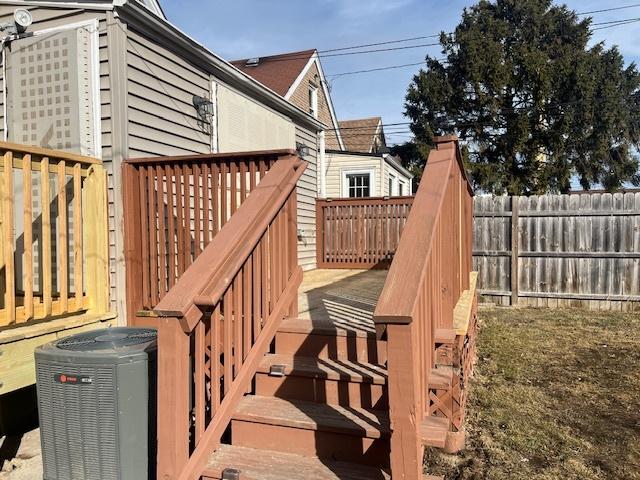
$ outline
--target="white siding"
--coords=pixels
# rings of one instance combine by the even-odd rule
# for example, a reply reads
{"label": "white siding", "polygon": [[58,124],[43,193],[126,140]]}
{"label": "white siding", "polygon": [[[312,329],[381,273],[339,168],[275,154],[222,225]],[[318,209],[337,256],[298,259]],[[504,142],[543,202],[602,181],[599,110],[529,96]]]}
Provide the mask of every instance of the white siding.
{"label": "white siding", "polygon": [[328,198],[339,198],[347,195],[346,192],[342,192],[342,184],[343,172],[355,170],[371,170],[374,174],[374,181],[372,184],[372,196],[380,196],[379,190],[381,174],[380,170],[381,164],[381,158],[378,156],[370,156],[365,154],[359,155],[354,155],[335,153],[328,153],[326,156],[327,163],[326,184],[326,193]]}

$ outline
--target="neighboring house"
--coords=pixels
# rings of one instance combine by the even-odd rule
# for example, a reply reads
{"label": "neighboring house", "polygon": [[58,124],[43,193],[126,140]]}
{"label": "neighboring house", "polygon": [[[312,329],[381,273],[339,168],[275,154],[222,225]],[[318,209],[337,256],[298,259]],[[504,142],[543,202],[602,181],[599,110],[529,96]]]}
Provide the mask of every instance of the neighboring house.
{"label": "neighboring house", "polygon": [[112,305],[120,312],[124,312],[125,288],[122,188],[121,181],[122,161],[127,158],[286,148],[306,147],[308,166],[299,188],[299,223],[302,234],[299,245],[300,263],[307,269],[315,267],[315,233],[316,158],[324,124],[306,108],[299,108],[275,91],[242,72],[170,24],[156,1],[121,0],[117,1],[66,2],[20,1],[0,1],[0,22],[11,22],[16,7],[29,8],[34,22],[23,35],[4,38],[3,45],[2,89],[4,99],[0,122],[1,138],[13,142],[72,151],[102,159],[109,174],[108,194],[110,225],[110,280]]}
{"label": "neighboring house", "polygon": [[411,188],[413,175],[401,165],[399,157],[394,157],[387,153],[371,153],[367,154],[355,152],[335,151],[327,151],[326,192],[325,198],[348,198],[369,197],[402,196],[412,195]]}
{"label": "neighboring house", "polygon": [[372,117],[370,118],[340,121],[339,126],[345,146],[344,150],[352,152],[373,153],[384,153],[388,152],[381,117]]}

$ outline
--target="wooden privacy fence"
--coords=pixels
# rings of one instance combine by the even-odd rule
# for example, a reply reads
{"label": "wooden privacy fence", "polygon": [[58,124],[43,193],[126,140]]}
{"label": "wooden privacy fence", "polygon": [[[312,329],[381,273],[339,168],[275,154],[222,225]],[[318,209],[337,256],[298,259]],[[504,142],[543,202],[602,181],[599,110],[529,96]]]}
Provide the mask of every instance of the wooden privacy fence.
{"label": "wooden privacy fence", "polygon": [[277,159],[293,155],[292,150],[275,151],[151,158],[131,160],[124,163],[125,246],[128,318],[133,319],[135,311],[153,309],[213,239],[254,189]]}
{"label": "wooden privacy fence", "polygon": [[[442,343],[454,343],[459,330],[463,341],[472,320],[474,293],[470,291],[471,269],[472,191],[465,175],[456,140],[450,137],[439,139],[437,149],[431,152],[407,222],[374,314],[374,318],[378,331],[384,330],[387,339],[388,357],[388,388],[392,430],[391,439],[391,477],[413,480],[423,479],[423,436],[438,420],[440,413],[432,409],[430,392],[433,369],[437,363],[437,348]],[[448,416],[463,415],[464,404],[459,412],[447,412]],[[442,416],[447,425],[453,419]]]}
{"label": "wooden privacy fence", "polygon": [[267,351],[283,318],[287,315],[296,315],[298,289],[302,279],[302,272],[297,262],[297,220],[296,185],[306,166],[299,158],[291,155],[279,159],[243,203],[159,303],[153,313],[157,318],[150,324],[158,329],[158,477],[190,480],[199,476],[210,453],[216,449],[238,403],[249,387],[263,356]]}
{"label": "wooden privacy fence", "polygon": [[69,153],[0,142],[0,236],[0,327],[79,312],[105,313],[108,309],[108,233],[105,172],[99,160]]}
{"label": "wooden privacy fence", "polygon": [[499,304],[521,304],[533,306],[583,306],[595,309],[615,310],[640,309],[640,192],[620,193],[591,193],[521,197],[495,196],[476,197],[474,207],[474,267],[479,273],[479,288],[484,297]]}
{"label": "wooden privacy fence", "polygon": [[383,198],[364,198],[318,199],[316,205],[317,239],[317,268],[357,268],[388,267],[397,248],[413,201],[413,197],[385,197]]}

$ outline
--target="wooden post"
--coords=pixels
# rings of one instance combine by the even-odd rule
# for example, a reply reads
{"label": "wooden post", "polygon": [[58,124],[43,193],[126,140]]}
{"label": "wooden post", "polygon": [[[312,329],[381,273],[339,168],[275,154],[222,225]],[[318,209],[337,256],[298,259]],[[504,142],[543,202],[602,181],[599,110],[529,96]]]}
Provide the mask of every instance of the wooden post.
{"label": "wooden post", "polygon": [[190,377],[189,336],[182,330],[179,319],[172,317],[158,318],[158,361],[157,402],[157,479],[173,480],[179,477],[189,458],[189,405]]}
{"label": "wooden post", "polygon": [[15,250],[14,241],[14,220],[13,216],[14,206],[13,202],[14,198],[13,181],[13,153],[10,151],[4,154],[4,185],[5,194],[3,200],[4,216],[4,229],[2,241],[4,242],[4,262],[5,284],[5,306],[7,324],[15,323],[16,315],[15,281],[14,260],[14,254]]}
{"label": "wooden post", "polygon": [[124,224],[126,284],[126,320],[128,325],[135,325],[136,312],[143,308],[142,287],[141,289],[142,271],[141,248],[142,237],[147,232],[141,232],[139,226],[140,213],[138,172],[135,166],[124,163],[123,168],[123,203],[125,219]]}
{"label": "wooden post", "polygon": [[389,397],[391,429],[391,449],[390,456],[391,472],[393,480],[418,480],[423,478],[422,471],[423,448],[421,442],[420,430],[423,413],[418,408],[420,397],[419,387],[421,383],[417,377],[420,371],[419,358],[416,349],[417,334],[412,336],[413,324],[387,324],[388,372],[388,393]]}
{"label": "wooden post", "polygon": [[86,239],[85,251],[87,276],[86,275],[87,295],[89,302],[89,311],[93,313],[103,313],[109,311],[109,262],[107,195],[107,188],[106,173],[103,167],[99,165],[94,165],[89,168],[87,179],[85,181],[84,201],[83,199]]}
{"label": "wooden post", "polygon": [[325,262],[325,251],[324,253],[325,245],[325,234],[324,230],[326,227],[325,222],[323,216],[324,208],[324,200],[316,199],[316,268],[322,268],[322,266]]}
{"label": "wooden post", "polygon": [[518,304],[519,290],[519,283],[518,279],[519,273],[519,235],[520,231],[519,226],[519,196],[512,196],[511,199],[511,305],[513,306]]}

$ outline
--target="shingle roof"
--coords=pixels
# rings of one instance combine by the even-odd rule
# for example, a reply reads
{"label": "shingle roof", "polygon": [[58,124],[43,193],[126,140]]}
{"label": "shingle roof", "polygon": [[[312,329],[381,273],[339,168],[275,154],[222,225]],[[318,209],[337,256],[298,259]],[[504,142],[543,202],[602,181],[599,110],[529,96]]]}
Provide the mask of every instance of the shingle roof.
{"label": "shingle roof", "polygon": [[339,121],[339,127],[345,147],[348,151],[359,152],[370,152],[372,148],[375,136],[378,131],[378,127],[381,123],[381,117],[373,117],[371,118]]}
{"label": "shingle roof", "polygon": [[231,62],[234,66],[280,95],[284,97],[302,72],[309,61],[316,51],[315,49],[289,53],[258,58],[258,63],[255,67],[247,65],[248,59],[235,60]]}

